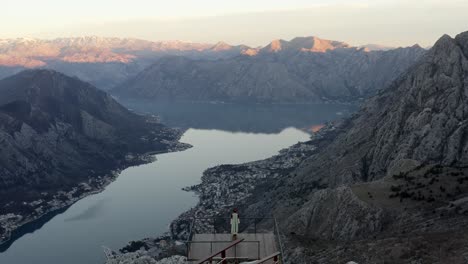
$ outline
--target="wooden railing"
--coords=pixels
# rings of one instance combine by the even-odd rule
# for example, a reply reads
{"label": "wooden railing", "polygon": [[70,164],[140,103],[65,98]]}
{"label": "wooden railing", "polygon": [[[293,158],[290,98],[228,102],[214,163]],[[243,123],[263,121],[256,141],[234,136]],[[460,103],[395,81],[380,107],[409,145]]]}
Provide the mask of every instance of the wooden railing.
{"label": "wooden railing", "polygon": [[[237,259],[250,260],[254,259],[255,260],[259,260],[261,256],[260,253],[260,241],[256,240],[243,240],[242,242],[236,245],[233,249],[234,252],[231,252],[234,254],[233,258]],[[233,241],[191,241],[187,243],[188,252],[187,257],[188,262],[189,261],[197,261],[197,259],[193,259],[191,256],[192,249],[196,249],[197,245],[208,244],[210,244],[210,254],[214,253],[213,252],[213,246],[216,245],[225,244],[229,245]],[[255,257],[251,256],[247,256],[241,257],[237,255],[237,247],[241,245],[242,244],[253,244],[257,249],[257,254]],[[220,258],[213,258],[213,260],[217,260]]]}
{"label": "wooden railing", "polygon": [[226,251],[231,248],[236,246],[238,244],[245,240],[243,239],[240,239],[236,240],[232,243],[226,247],[200,261],[197,262],[197,264],[201,264],[206,262],[209,261],[211,262],[216,256],[221,254],[221,258],[223,259],[221,263],[224,264],[228,263],[227,262],[226,257]]}
{"label": "wooden railing", "polygon": [[[240,222],[245,228],[240,231],[245,232],[247,228],[248,230],[254,233],[257,233],[257,224],[263,220],[267,220],[268,219],[272,220],[273,226],[272,228],[275,235],[275,241],[279,251],[277,255],[272,254],[269,260],[272,259],[276,262],[273,263],[284,263],[284,256],[282,239],[281,234],[278,223],[275,217],[249,217],[245,218],[239,218],[242,220],[249,220]],[[187,256],[190,256],[190,245],[195,242],[191,240],[196,230],[196,220],[212,220],[212,234],[220,233],[229,232],[229,225],[227,224],[230,218],[218,217],[212,217],[210,218],[193,218],[189,226],[189,235],[186,242],[187,248]],[[226,226],[222,225],[221,230],[217,230],[219,226],[217,224],[217,220],[226,220]],[[224,257],[225,258],[221,257],[221,263],[225,263],[228,258]],[[204,241],[197,241],[197,243],[206,242]],[[213,256],[211,260],[217,260]],[[252,263],[264,263],[258,261]],[[243,241],[246,242],[255,242],[253,241]],[[221,253],[216,253],[218,254],[212,256],[218,255]],[[208,260],[204,260],[205,263]],[[197,263],[203,263],[202,261]]]}
{"label": "wooden railing", "polygon": [[[189,232],[191,233],[196,232],[197,226],[197,221],[205,221],[212,225],[212,231],[203,233],[210,233],[214,234],[221,233],[226,233],[230,232],[230,219],[232,218],[226,217],[196,217],[191,220],[191,224]],[[274,219],[270,217],[240,217],[241,223],[240,221],[239,230],[242,232],[257,233],[257,226],[260,221],[267,219]]]}

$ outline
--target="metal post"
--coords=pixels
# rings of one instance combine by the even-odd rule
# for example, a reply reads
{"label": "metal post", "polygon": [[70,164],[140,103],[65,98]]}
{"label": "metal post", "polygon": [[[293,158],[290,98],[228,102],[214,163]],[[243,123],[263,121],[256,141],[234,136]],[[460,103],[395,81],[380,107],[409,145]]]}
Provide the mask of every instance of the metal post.
{"label": "metal post", "polygon": [[260,252],[260,243],[261,242],[257,241],[257,250],[258,252],[257,251],[258,255],[257,253],[258,256],[259,261],[261,259]]}
{"label": "metal post", "polygon": [[257,225],[257,220],[255,217],[254,222],[254,234],[257,234],[257,230],[256,232],[257,229],[256,227]]}
{"label": "metal post", "polygon": [[[224,259],[226,258],[226,251],[222,251],[221,254],[221,258]],[[222,264],[227,264],[227,261],[225,260],[223,260]]]}
{"label": "metal post", "polygon": [[273,217],[273,219],[276,231],[277,241],[279,245],[280,249],[281,257],[281,263],[283,263],[284,259],[284,253],[283,248],[280,231],[278,225],[277,221],[275,217]]}
{"label": "metal post", "polygon": [[234,248],[234,258],[237,259],[237,244]]}

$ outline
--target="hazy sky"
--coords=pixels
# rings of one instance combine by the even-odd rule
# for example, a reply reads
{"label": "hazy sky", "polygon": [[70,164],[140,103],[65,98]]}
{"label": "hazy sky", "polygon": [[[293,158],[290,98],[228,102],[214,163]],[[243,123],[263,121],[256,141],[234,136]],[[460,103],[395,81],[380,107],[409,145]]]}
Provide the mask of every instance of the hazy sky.
{"label": "hazy sky", "polygon": [[223,40],[233,44],[264,45],[273,39],[281,38],[290,39],[296,36],[315,36],[347,42],[354,45],[372,43],[394,46],[405,46],[419,43],[423,46],[431,45],[439,37],[445,33],[452,35],[468,30],[468,1],[464,0],[163,0],[83,0],[77,1],[55,0],[1,0],[2,17],[0,15],[0,38],[31,37],[47,38],[92,35],[124,37],[133,37],[152,40],[180,40],[202,42],[214,42]]}

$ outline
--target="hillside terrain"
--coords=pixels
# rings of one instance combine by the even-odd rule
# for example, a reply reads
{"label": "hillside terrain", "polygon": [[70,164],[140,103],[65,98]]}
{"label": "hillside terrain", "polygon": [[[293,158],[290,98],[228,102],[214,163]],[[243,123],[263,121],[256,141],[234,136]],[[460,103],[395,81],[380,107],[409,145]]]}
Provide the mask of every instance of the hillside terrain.
{"label": "hillside terrain", "polygon": [[166,152],[187,147],[177,142],[180,135],[178,131],[165,127],[157,122],[154,117],[137,115],[117,103],[111,96],[89,84],[54,71],[46,70],[28,70],[0,81],[0,209],[0,242],[7,240],[11,232],[20,226],[45,214],[68,205],[80,198],[91,193],[99,191],[116,177],[116,172],[131,165],[140,164],[150,160],[149,152]]}
{"label": "hillside terrain", "polygon": [[190,101],[265,102],[310,103],[337,101],[344,102],[357,101],[375,93],[379,89],[388,85],[423,55],[426,51],[418,46],[382,51],[372,51],[365,48],[354,47],[342,42],[321,39],[316,37],[300,37],[290,41],[276,40],[262,48],[252,49],[240,56],[216,60],[197,59],[171,56],[160,59],[140,73],[113,89],[112,93],[121,98],[130,99]]}

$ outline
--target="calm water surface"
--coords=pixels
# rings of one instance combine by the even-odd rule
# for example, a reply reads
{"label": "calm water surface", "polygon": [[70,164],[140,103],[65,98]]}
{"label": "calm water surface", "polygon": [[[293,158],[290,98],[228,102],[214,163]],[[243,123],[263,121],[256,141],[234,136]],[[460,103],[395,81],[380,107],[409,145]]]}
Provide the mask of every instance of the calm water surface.
{"label": "calm water surface", "polygon": [[[129,168],[123,171],[116,181],[111,184],[101,193],[84,198],[62,212],[23,232],[0,257],[0,264],[101,264],[105,258],[101,248],[102,244],[116,250],[122,247],[129,241],[151,236],[156,236],[166,231],[169,223],[181,213],[196,204],[197,200],[193,193],[184,192],[180,188],[198,183],[204,170],[215,165],[230,163],[241,163],[270,157],[282,149],[300,141],[306,141],[310,135],[301,130],[291,127],[287,128],[286,116],[291,114],[291,109],[284,110],[284,115],[278,109],[272,110],[273,116],[268,120],[266,129],[261,127],[265,120],[254,121],[255,117],[246,115],[248,122],[238,122],[231,131],[250,131],[248,132],[233,132],[215,129],[217,122],[211,122],[204,127],[188,129],[180,141],[194,145],[191,149],[181,152],[157,155],[157,161],[153,163]],[[339,117],[352,111],[349,106],[327,106],[325,113],[315,114],[317,118],[304,120],[300,126],[297,119],[289,126],[307,127]],[[245,114],[245,107],[240,107],[238,113],[230,106],[228,118],[241,118]],[[226,124],[233,124],[235,120],[226,120],[219,122],[221,129],[226,129]],[[176,114],[166,114],[161,118],[173,120]],[[179,127],[185,127],[184,123],[179,123]],[[279,120],[275,126],[274,120]]]}

